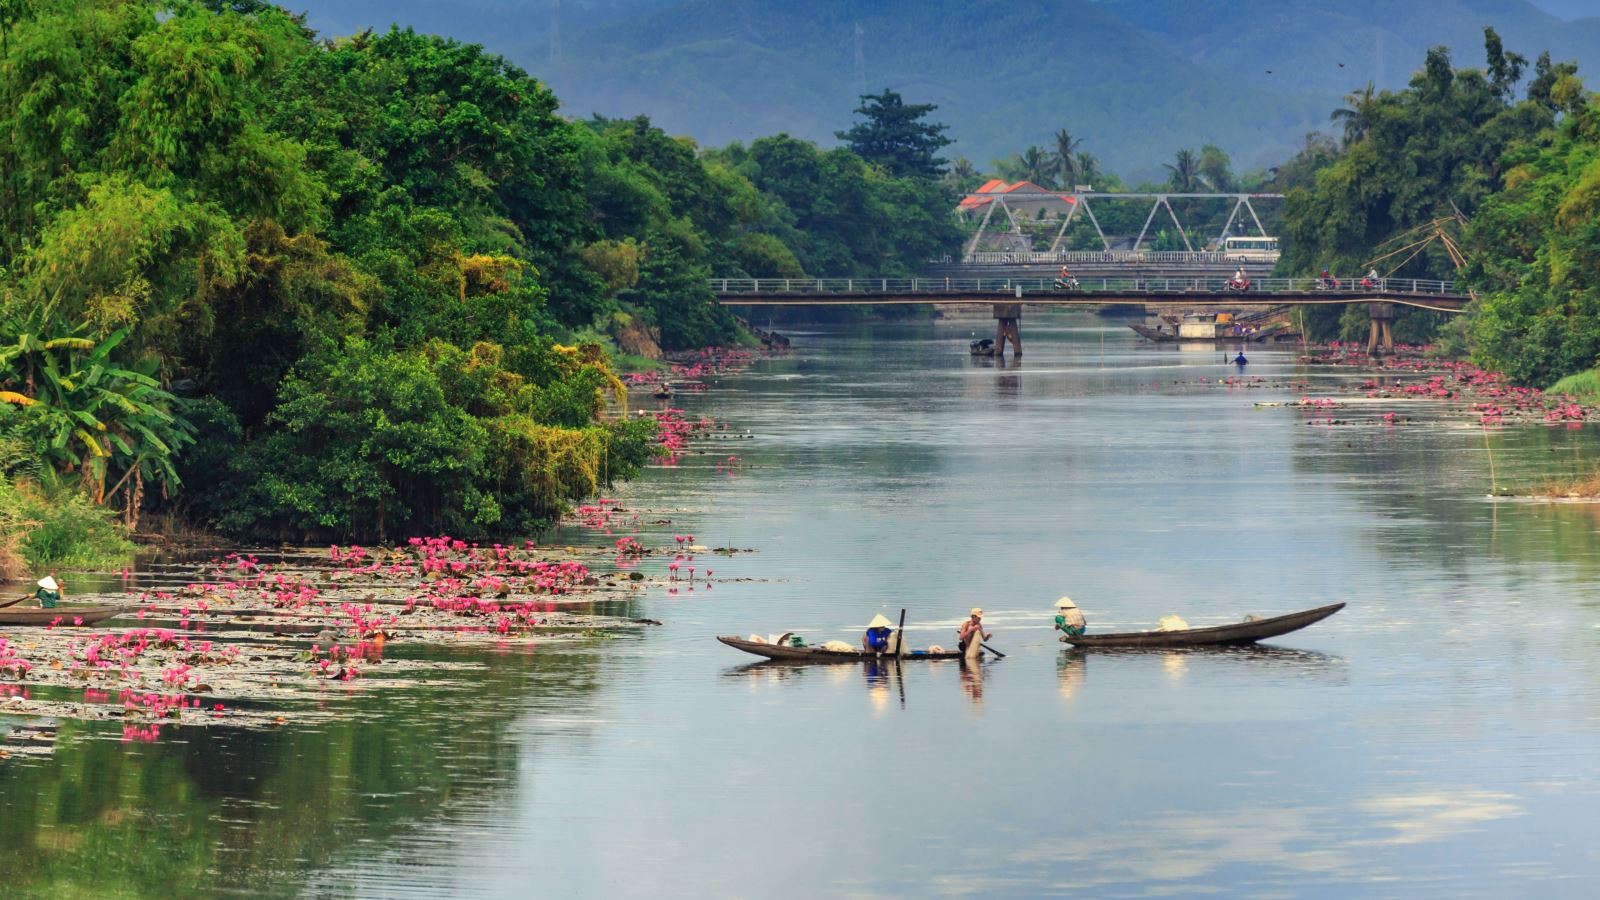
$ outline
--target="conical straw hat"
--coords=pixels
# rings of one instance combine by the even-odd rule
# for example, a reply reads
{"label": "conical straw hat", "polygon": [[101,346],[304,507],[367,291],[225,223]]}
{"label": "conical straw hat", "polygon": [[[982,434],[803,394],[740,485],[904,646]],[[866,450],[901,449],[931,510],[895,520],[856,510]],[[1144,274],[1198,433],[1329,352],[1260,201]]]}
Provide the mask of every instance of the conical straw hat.
{"label": "conical straw hat", "polygon": [[877,614],[868,624],[868,628],[880,628],[893,627],[893,623],[881,614]]}
{"label": "conical straw hat", "polygon": [[1059,609],[1072,608],[1076,608],[1076,605],[1069,596],[1063,596],[1055,603],[1055,607]]}

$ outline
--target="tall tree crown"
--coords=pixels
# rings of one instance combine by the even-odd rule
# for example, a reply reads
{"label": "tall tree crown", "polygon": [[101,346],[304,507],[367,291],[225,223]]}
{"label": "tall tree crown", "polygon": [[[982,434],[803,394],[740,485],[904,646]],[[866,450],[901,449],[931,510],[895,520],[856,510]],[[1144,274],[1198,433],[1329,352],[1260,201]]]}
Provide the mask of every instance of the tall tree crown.
{"label": "tall tree crown", "polygon": [[862,105],[853,111],[864,119],[846,131],[836,132],[835,136],[846,143],[853,152],[870,162],[882,167],[895,177],[912,177],[931,180],[938,178],[947,162],[936,154],[953,141],[944,135],[947,125],[926,121],[926,117],[938,107],[932,104],[906,104],[898,93],[887,89],[878,95],[861,95]]}

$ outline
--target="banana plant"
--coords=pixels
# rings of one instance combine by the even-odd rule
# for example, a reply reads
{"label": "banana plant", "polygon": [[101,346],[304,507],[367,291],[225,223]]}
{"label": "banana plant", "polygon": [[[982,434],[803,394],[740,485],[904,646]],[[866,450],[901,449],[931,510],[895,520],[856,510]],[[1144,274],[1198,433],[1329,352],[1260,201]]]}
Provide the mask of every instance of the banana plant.
{"label": "banana plant", "polygon": [[47,339],[25,334],[0,349],[0,400],[20,408],[22,428],[42,461],[61,474],[75,473],[96,501],[105,505],[125,489],[123,507],[130,523],[136,520],[137,506],[146,481],[173,488],[180,480],[173,464],[176,451],[193,442],[193,429],[178,413],[182,404],[152,377],[153,366],[123,367],[112,360],[112,353],[128,336],[125,328],[98,341],[76,336]]}

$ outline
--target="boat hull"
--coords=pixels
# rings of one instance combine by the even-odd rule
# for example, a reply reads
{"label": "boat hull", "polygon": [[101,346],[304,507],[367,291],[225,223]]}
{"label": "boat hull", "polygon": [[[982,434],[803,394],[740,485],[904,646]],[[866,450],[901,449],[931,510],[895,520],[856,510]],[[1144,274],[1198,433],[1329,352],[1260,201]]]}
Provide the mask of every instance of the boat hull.
{"label": "boat hull", "polygon": [[1296,631],[1329,617],[1344,608],[1344,602],[1280,616],[1233,624],[1175,631],[1153,631],[1111,634],[1091,634],[1061,637],[1062,641],[1078,647],[1170,647],[1243,645]]}
{"label": "boat hull", "polygon": [[[736,637],[718,636],[717,640],[728,646],[769,659],[804,662],[833,663],[845,663],[894,659],[893,655],[872,653],[861,651],[835,651],[814,647],[799,648],[750,641]],[[908,651],[901,659],[908,661],[931,660],[954,660],[963,658],[958,650],[949,650],[936,653],[921,651]]]}
{"label": "boat hull", "polygon": [[69,607],[49,609],[30,608],[26,609],[6,608],[0,610],[0,626],[50,626],[54,621],[58,626],[91,625],[112,618],[124,612],[120,607],[94,606]]}

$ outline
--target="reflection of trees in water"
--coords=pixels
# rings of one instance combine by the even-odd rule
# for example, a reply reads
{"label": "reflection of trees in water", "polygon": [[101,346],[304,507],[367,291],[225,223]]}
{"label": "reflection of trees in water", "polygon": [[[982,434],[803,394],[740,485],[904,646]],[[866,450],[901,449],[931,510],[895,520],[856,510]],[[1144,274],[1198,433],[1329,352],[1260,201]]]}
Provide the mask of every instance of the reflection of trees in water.
{"label": "reflection of trees in water", "polygon": [[[1296,475],[1339,476],[1344,492],[1390,524],[1371,541],[1380,554],[1463,577],[1476,570],[1484,555],[1516,563],[1571,565],[1589,577],[1600,576],[1600,506],[1489,498],[1490,483],[1483,431],[1440,425],[1420,425],[1396,428],[1300,426],[1295,432],[1290,452]],[[1499,485],[1523,488],[1590,471],[1600,446],[1591,430],[1527,426],[1488,430]]]}
{"label": "reflection of trees in water", "polygon": [[597,688],[599,657],[589,652],[535,653],[480,656],[485,668],[467,675],[470,685],[450,688],[406,687],[368,691],[330,721],[269,731],[223,728],[164,728],[160,742],[131,746],[116,741],[117,724],[63,722],[55,755],[24,766],[0,762],[0,843],[7,847],[6,892],[47,895],[182,896],[238,889],[252,895],[293,893],[304,877],[364,844],[381,847],[448,808],[515,791],[521,743],[507,735],[509,725],[533,703],[569,711]]}

